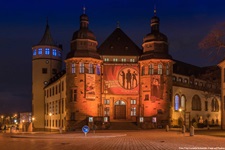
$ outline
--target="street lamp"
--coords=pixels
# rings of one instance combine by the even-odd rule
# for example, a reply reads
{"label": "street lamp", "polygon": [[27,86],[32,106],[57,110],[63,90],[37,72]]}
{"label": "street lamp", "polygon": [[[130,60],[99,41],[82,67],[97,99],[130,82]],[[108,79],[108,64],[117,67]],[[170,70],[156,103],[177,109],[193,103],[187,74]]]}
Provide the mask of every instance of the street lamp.
{"label": "street lamp", "polygon": [[181,127],[183,124],[183,119],[181,113],[182,113],[182,109],[180,107],[179,109],[181,122]]}
{"label": "street lamp", "polygon": [[32,119],[32,132],[34,127],[34,122],[35,118],[33,116]]}
{"label": "street lamp", "polygon": [[49,113],[50,119],[50,133],[51,131],[51,119],[52,113]]}
{"label": "street lamp", "polygon": [[2,114],[1,119],[2,119],[2,123],[3,125],[3,120],[4,116]]}

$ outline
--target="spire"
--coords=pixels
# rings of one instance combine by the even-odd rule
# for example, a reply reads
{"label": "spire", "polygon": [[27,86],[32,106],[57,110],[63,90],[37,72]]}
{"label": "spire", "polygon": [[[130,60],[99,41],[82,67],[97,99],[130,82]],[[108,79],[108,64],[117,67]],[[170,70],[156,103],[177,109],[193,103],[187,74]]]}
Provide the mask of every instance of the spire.
{"label": "spire", "polygon": [[83,6],[83,14],[87,13],[86,12],[86,8],[87,7]]}
{"label": "spire", "polygon": [[52,37],[50,32],[50,28],[48,24],[48,19],[47,17],[46,26],[45,32],[41,40],[38,44],[39,45],[55,45]]}
{"label": "spire", "polygon": [[154,16],[156,16],[156,11],[157,13],[156,8],[156,2],[154,5]]}
{"label": "spire", "polygon": [[83,9],[83,13],[80,17],[80,28],[88,28],[89,21],[88,20],[88,16],[84,13],[86,13],[86,8],[84,5]]}
{"label": "spire", "polygon": [[120,28],[120,23],[121,22],[117,21],[117,28]]}

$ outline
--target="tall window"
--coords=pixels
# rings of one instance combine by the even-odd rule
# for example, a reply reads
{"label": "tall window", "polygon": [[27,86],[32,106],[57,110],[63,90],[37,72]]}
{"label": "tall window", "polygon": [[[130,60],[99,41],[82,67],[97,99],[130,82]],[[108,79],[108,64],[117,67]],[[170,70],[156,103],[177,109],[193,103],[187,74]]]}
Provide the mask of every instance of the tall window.
{"label": "tall window", "polygon": [[169,75],[169,63],[167,63],[166,68],[166,75]]}
{"label": "tall window", "polygon": [[142,66],[142,75],[145,75],[145,66]]}
{"label": "tall window", "polygon": [[80,62],[80,73],[84,73],[84,63]]}
{"label": "tall window", "polygon": [[224,98],[224,103],[222,104],[224,104],[223,108],[225,111],[225,95]]}
{"label": "tall window", "polygon": [[43,74],[47,74],[47,68],[42,68],[42,72]]}
{"label": "tall window", "polygon": [[151,63],[149,66],[149,75],[155,74],[154,73],[154,64]]}
{"label": "tall window", "polygon": [[64,81],[62,81],[62,91],[64,91]]}
{"label": "tall window", "polygon": [[225,83],[225,67],[223,73],[224,77],[223,75],[224,81]]}
{"label": "tall window", "polygon": [[101,70],[100,65],[96,65],[96,74],[99,75],[101,74]]}
{"label": "tall window", "polygon": [[161,76],[162,72],[162,64],[158,64],[158,74],[160,74]]}
{"label": "tall window", "polygon": [[62,113],[64,113],[64,99],[62,97]]}
{"label": "tall window", "polygon": [[113,58],[113,62],[117,62],[119,60],[117,58]]}
{"label": "tall window", "polygon": [[136,100],[135,99],[131,99],[131,104],[136,104]]}
{"label": "tall window", "polygon": [[180,104],[180,97],[177,95],[175,95],[174,104],[174,110],[177,111],[179,110]]}
{"label": "tall window", "polygon": [[45,54],[48,55],[50,54],[50,49],[49,48],[45,48]]}
{"label": "tall window", "polygon": [[93,64],[91,62],[89,65],[89,73],[92,74],[93,74]]}
{"label": "tall window", "polygon": [[109,62],[109,58],[104,58],[105,63],[106,62]]}
{"label": "tall window", "polygon": [[57,56],[57,50],[55,49],[52,50],[52,55],[55,56]]}
{"label": "tall window", "polygon": [[58,53],[58,57],[61,57],[62,55],[61,51],[59,49]]}
{"label": "tall window", "polygon": [[71,103],[73,101],[77,101],[77,89],[71,89]]}
{"label": "tall window", "polygon": [[105,107],[104,110],[104,116],[109,116],[110,114],[110,108],[109,107]]}
{"label": "tall window", "polygon": [[71,68],[71,73],[74,74],[76,73],[75,64],[76,63],[72,63]]}
{"label": "tall window", "polygon": [[105,99],[104,102],[105,105],[109,105],[110,104],[110,100],[109,99]]}
{"label": "tall window", "polygon": [[126,62],[126,58],[122,58],[121,60],[122,62]]}
{"label": "tall window", "polygon": [[130,62],[135,62],[135,59],[130,59]]}
{"label": "tall window", "polygon": [[192,99],[192,110],[201,111],[201,100],[199,96],[198,95],[194,95]]}
{"label": "tall window", "polygon": [[205,111],[208,111],[208,101],[205,101]]}
{"label": "tall window", "polygon": [[37,53],[35,48],[33,51],[33,52],[34,57]]}
{"label": "tall window", "polygon": [[186,99],[184,95],[182,95],[181,98],[181,106],[180,106],[184,111],[185,109],[185,107]]}
{"label": "tall window", "polygon": [[219,105],[217,99],[213,98],[212,101],[211,107],[212,105],[212,111],[214,112],[218,112],[219,110]]}
{"label": "tall window", "polygon": [[132,107],[131,110],[131,116],[136,116],[136,107]]}
{"label": "tall window", "polygon": [[38,51],[38,55],[41,55],[42,53],[42,48],[39,48]]}

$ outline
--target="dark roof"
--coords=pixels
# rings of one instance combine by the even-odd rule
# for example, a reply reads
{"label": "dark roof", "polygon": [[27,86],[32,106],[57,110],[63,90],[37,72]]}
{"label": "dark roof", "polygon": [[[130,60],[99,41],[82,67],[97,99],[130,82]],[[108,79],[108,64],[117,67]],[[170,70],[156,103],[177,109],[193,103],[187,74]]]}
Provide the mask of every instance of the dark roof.
{"label": "dark roof", "polygon": [[45,32],[41,40],[38,44],[39,45],[45,45],[53,46],[57,45],[55,44],[51,35],[49,26],[47,23],[46,27]]}
{"label": "dark roof", "polygon": [[161,52],[156,51],[158,50],[151,50],[153,51],[145,52],[145,53],[141,55],[140,60],[155,59],[172,59],[172,56],[167,53]]}
{"label": "dark roof", "polygon": [[101,55],[120,55],[131,56],[135,55],[137,56],[141,55],[142,52],[140,48],[119,28],[116,28],[106,40],[100,45],[98,49],[98,53]]}
{"label": "dark roof", "polygon": [[175,61],[175,64],[173,66],[173,73],[179,74],[187,76],[193,76],[193,77],[205,80],[212,80],[210,81],[220,80],[220,68],[217,66],[216,65],[214,66],[200,67],[183,62],[177,60],[173,60]]}
{"label": "dark roof", "polygon": [[183,62],[177,60],[173,60],[175,61],[175,64],[173,66],[173,73],[179,74],[187,76],[190,76],[199,77],[199,74],[200,76],[202,69],[201,71],[201,67],[196,66]]}
{"label": "dark roof", "polygon": [[99,54],[95,51],[85,50],[71,50],[67,55],[67,59],[74,57],[89,57],[93,58],[100,59],[100,58]]}
{"label": "dark roof", "polygon": [[59,79],[65,74],[66,74],[66,70],[63,70],[61,71],[51,78],[48,83],[45,87],[49,86],[50,85]]}

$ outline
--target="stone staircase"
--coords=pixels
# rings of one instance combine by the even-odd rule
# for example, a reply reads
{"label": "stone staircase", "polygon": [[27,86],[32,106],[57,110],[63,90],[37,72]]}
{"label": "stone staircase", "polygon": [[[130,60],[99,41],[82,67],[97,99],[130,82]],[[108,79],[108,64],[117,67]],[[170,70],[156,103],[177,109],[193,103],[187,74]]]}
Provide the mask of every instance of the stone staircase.
{"label": "stone staircase", "polygon": [[110,122],[110,125],[109,130],[138,130],[141,129],[137,126],[136,122]]}

